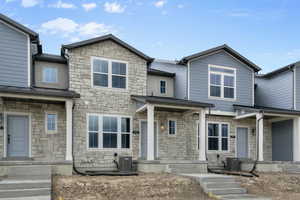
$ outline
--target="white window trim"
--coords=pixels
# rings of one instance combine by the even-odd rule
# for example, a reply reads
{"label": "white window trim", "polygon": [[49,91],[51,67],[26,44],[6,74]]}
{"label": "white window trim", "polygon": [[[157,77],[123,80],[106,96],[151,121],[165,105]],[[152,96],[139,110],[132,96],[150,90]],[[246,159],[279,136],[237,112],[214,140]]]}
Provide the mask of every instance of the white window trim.
{"label": "white window trim", "polygon": [[[86,146],[88,151],[131,151],[132,149],[132,135],[133,125],[132,116],[122,115],[103,114],[95,113],[87,113],[86,118]],[[114,117],[118,118],[117,124],[118,122],[117,143],[117,148],[103,148],[103,140],[102,142],[103,136],[103,127],[102,129],[103,121],[103,117]],[[89,116],[98,116],[98,125],[99,129],[98,134],[98,148],[90,148],[89,145]],[[122,133],[121,130],[121,118],[130,118],[130,133],[129,131],[130,139],[130,147],[128,148],[121,148],[122,143],[121,142]]]}
{"label": "white window trim", "polygon": [[[107,89],[107,88],[116,90],[120,90],[125,91],[123,90],[128,90],[128,62],[120,60],[112,59],[105,58],[101,57],[92,56],[90,60],[91,60],[91,86],[92,88],[96,88]],[[99,60],[103,60],[108,62],[108,73],[95,72],[95,73],[102,74],[107,74],[108,76],[108,85],[107,87],[103,86],[100,86],[94,85],[94,81],[93,76],[94,72],[93,61],[97,59]],[[118,75],[112,74],[112,62],[115,62],[122,63],[126,65],[126,75]],[[118,88],[112,87],[112,76],[118,76],[125,77],[126,79],[126,84],[125,88]]]}
{"label": "white window trim", "polygon": [[[208,98],[210,99],[221,100],[232,101],[236,101],[236,68],[227,67],[223,66],[209,64],[208,67]],[[221,90],[221,96],[219,97],[211,96],[210,93],[210,85],[211,87],[210,78],[210,74],[217,74],[221,75],[221,86],[220,84]],[[224,95],[224,87],[228,87],[227,86],[224,86],[224,75],[229,76],[235,77],[234,78],[234,87],[229,87],[230,88],[234,88],[234,98],[225,98]],[[210,69],[211,67],[232,70],[234,71],[234,74],[232,74],[224,72],[219,72],[211,71]]]}
{"label": "white window trim", "polygon": [[[177,134],[177,120],[176,119],[168,118],[167,122],[167,126],[168,136],[176,136]],[[170,121],[174,121],[175,123],[175,134],[170,134],[169,127],[170,129],[169,124]]]}
{"label": "white window trim", "polygon": [[[207,152],[212,153],[229,153],[230,151],[230,123],[226,122],[220,122],[212,121],[208,121],[206,127],[207,125],[207,135],[206,133],[207,141],[206,139],[207,143],[206,145],[207,149]],[[218,124],[219,126],[218,144],[218,149],[220,150],[209,150],[208,147],[208,140],[209,136],[208,135],[209,133],[208,128],[208,124]],[[224,124],[228,125],[228,141],[227,150],[222,150],[222,127],[221,129],[222,124]]]}
{"label": "white window trim", "polygon": [[[58,124],[58,116],[57,112],[45,112],[45,132],[48,134],[53,134],[57,133],[58,127],[56,126],[58,126],[57,122]],[[50,114],[55,115],[55,130],[48,130],[48,115]]]}
{"label": "white window trim", "polygon": [[[58,69],[56,67],[46,66],[42,68],[42,81],[43,83],[52,84],[57,84],[58,82]],[[46,77],[44,75],[44,70],[49,69],[51,69],[49,68],[57,70],[56,71],[55,78],[56,80],[54,82],[50,81],[46,81]]]}
{"label": "white window trim", "polygon": [[[160,94],[165,95],[167,94],[167,81],[165,80],[160,80],[159,84],[159,88]],[[165,82],[165,93],[162,93],[161,90],[162,86],[161,88],[161,82]]]}

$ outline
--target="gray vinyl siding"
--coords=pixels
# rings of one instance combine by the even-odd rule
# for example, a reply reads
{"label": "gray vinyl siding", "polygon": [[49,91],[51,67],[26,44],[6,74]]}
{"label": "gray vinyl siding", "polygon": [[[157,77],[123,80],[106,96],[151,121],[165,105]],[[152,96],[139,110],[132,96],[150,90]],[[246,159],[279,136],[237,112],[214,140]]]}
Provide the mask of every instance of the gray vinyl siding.
{"label": "gray vinyl siding", "polygon": [[175,73],[176,75],[174,78],[174,92],[175,98],[184,99],[188,98],[187,97],[186,89],[187,87],[187,67],[183,65],[178,65],[174,63],[164,62],[159,61],[155,61],[151,64],[151,68],[168,72]]}
{"label": "gray vinyl siding", "polygon": [[10,86],[23,87],[28,87],[28,37],[25,35],[13,29],[0,21],[0,85]]}
{"label": "gray vinyl siding", "polygon": [[[211,103],[215,105],[214,110],[233,112],[234,111],[233,104],[252,106],[253,104],[253,74],[253,70],[246,65],[242,63],[224,51],[220,51],[213,54],[190,62],[190,100]],[[227,67],[236,68],[236,100],[218,100],[209,98],[208,89],[208,68],[209,64],[222,66]]]}
{"label": "gray vinyl siding", "polygon": [[269,79],[265,78],[256,77],[255,81],[257,85],[256,87],[255,94],[255,101],[256,105],[271,107],[286,109],[293,109],[293,72],[291,71],[286,71],[288,72],[281,73],[270,78]]}
{"label": "gray vinyl siding", "polygon": [[300,110],[300,66],[299,64],[295,67],[294,71],[295,69],[295,93],[296,99],[295,97],[296,102],[295,105],[296,103],[296,108],[294,109],[299,110]]}

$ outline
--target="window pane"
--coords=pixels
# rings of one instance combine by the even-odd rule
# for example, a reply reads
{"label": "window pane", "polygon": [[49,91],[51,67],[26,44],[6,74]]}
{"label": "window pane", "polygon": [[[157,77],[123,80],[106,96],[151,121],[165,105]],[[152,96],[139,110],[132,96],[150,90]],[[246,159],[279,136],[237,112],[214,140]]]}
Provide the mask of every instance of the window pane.
{"label": "window pane", "polygon": [[112,74],[126,75],[126,64],[124,63],[112,62]]}
{"label": "window pane", "polygon": [[234,77],[232,76],[224,76],[224,86],[234,87]]}
{"label": "window pane", "polygon": [[221,97],[221,87],[219,86],[210,86],[210,96],[217,97]]}
{"label": "window pane", "polygon": [[164,81],[160,81],[160,93],[165,94],[166,92],[166,82]]}
{"label": "window pane", "polygon": [[215,67],[210,67],[210,71],[220,72],[231,73],[229,74],[234,74],[234,70],[221,68]]}
{"label": "window pane", "polygon": [[108,61],[106,61],[98,59],[94,59],[93,62],[93,68],[94,72],[108,73]]}
{"label": "window pane", "polygon": [[56,128],[56,115],[54,114],[47,114],[47,130],[52,131],[54,131]]}
{"label": "window pane", "polygon": [[56,83],[57,81],[57,69],[55,68],[47,67],[43,69],[43,81],[45,82],[52,83]]}
{"label": "window pane", "polygon": [[208,150],[218,150],[218,138],[208,138]]}
{"label": "window pane", "polygon": [[125,132],[129,133],[130,131],[130,118],[122,118],[121,125],[121,132],[125,133],[123,132]]}
{"label": "window pane", "polygon": [[222,138],[222,150],[227,151],[228,149],[228,138]]}
{"label": "window pane", "polygon": [[224,87],[224,98],[234,98],[234,88],[230,88]]}
{"label": "window pane", "polygon": [[176,134],[176,122],[172,120],[170,120],[169,123],[169,134],[174,135],[172,134]]}
{"label": "window pane", "polygon": [[89,116],[89,131],[98,131],[99,130],[98,125],[98,116]]}
{"label": "window pane", "polygon": [[126,77],[116,76],[112,76],[112,87],[117,88],[126,88]]}
{"label": "window pane", "polygon": [[117,148],[117,134],[107,133],[103,133],[103,148]]}
{"label": "window pane", "polygon": [[103,117],[103,131],[106,132],[116,132],[118,131],[117,118],[115,117]]}
{"label": "window pane", "polygon": [[102,74],[94,74],[93,77],[93,82],[95,83],[92,83],[96,86],[108,87],[108,75]]}
{"label": "window pane", "polygon": [[228,137],[228,125],[226,124],[222,124],[222,137]]}
{"label": "window pane", "polygon": [[130,148],[130,135],[128,134],[122,134],[122,143],[121,147],[124,148]]}
{"label": "window pane", "polygon": [[89,148],[98,148],[98,133],[93,132],[89,132]]}
{"label": "window pane", "polygon": [[208,136],[218,136],[219,134],[218,124],[214,124],[210,123],[208,125]]}
{"label": "window pane", "polygon": [[221,75],[215,74],[210,74],[210,83],[216,85],[221,85]]}

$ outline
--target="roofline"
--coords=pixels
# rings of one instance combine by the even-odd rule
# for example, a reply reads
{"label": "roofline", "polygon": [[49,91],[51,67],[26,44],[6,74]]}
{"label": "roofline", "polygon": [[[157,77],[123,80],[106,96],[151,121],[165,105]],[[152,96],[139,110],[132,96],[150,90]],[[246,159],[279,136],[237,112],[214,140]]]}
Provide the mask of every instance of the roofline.
{"label": "roofline", "polygon": [[38,33],[35,32],[21,24],[6,16],[0,13],[0,20],[1,20],[10,25],[14,27],[31,36],[31,39],[35,39],[39,37]]}
{"label": "roofline", "polygon": [[253,68],[256,73],[262,69],[259,67],[251,61],[230,47],[226,44],[223,44],[223,45],[212,48],[198,53],[193,54],[189,56],[183,57],[179,62],[179,64],[185,64],[189,61],[196,58],[210,54],[220,50],[224,50],[240,60],[251,67],[252,68]]}
{"label": "roofline", "polygon": [[59,55],[49,54],[36,54],[38,55],[34,55],[34,60],[37,61],[42,61],[54,63],[67,64],[67,59]]}
{"label": "roofline", "polygon": [[62,45],[62,49],[72,49],[77,48],[88,45],[103,41],[107,40],[111,40],[119,44],[130,51],[134,53],[145,60],[149,63],[151,63],[154,59],[146,55],[132,46],[121,40],[112,34],[108,34],[106,35],[90,39],[77,42],[65,45]]}
{"label": "roofline", "polygon": [[257,74],[256,77],[261,78],[271,78],[271,77],[284,72],[287,71],[292,70],[294,66],[300,64],[300,61],[298,61],[296,62],[283,67],[277,69],[265,74]]}
{"label": "roofline", "polygon": [[147,70],[147,74],[152,75],[161,76],[170,77],[172,78],[176,76],[176,75],[177,74],[168,72],[155,69],[150,68],[150,69]]}
{"label": "roofline", "polygon": [[281,114],[296,115],[300,115],[300,111],[284,109],[280,108],[270,107],[259,106],[255,105],[256,106],[250,106],[240,105],[234,104],[233,107],[238,108],[244,108],[250,110],[258,111],[262,112],[261,111],[269,113]]}

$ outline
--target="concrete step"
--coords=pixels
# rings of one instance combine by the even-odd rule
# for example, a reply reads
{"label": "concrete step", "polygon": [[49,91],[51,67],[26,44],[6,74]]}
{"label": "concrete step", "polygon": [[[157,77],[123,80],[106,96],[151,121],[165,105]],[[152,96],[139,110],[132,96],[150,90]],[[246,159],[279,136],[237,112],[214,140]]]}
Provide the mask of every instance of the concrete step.
{"label": "concrete step", "polygon": [[239,187],[237,188],[215,188],[205,189],[204,187],[204,191],[207,193],[210,193],[216,195],[220,195],[237,194],[246,194],[247,192],[248,191],[244,188]]}
{"label": "concrete step", "polygon": [[45,175],[30,175],[25,174],[21,175],[10,175],[7,177],[5,177],[5,180],[50,180],[51,178],[51,174]]}
{"label": "concrete step", "polygon": [[221,182],[205,182],[201,184],[204,186],[202,187],[208,188],[206,189],[215,188],[236,188],[241,187],[241,186],[240,182],[225,182],[227,183]]}
{"label": "concrete step", "polygon": [[190,164],[171,164],[167,167],[169,167],[169,172],[178,174],[183,173],[201,173],[202,169],[203,170],[200,165]]}
{"label": "concrete step", "polygon": [[51,173],[51,167],[46,165],[21,165],[17,166],[11,166],[8,168],[7,175],[8,177],[13,176],[19,176],[26,175],[28,176],[33,175],[31,176],[42,175],[49,176]]}
{"label": "concrete step", "polygon": [[0,190],[20,189],[26,189],[43,188],[51,188],[51,180],[19,180],[5,179],[7,180],[0,181]]}
{"label": "concrete step", "polygon": [[235,178],[231,176],[202,176],[204,177],[199,177],[199,179],[200,183],[207,182],[215,182],[224,183],[231,182],[235,182]]}
{"label": "concrete step", "polygon": [[0,190],[0,197],[3,198],[10,198],[23,197],[40,196],[46,196],[51,195],[51,189],[49,188],[35,188],[31,189],[14,189]]}
{"label": "concrete step", "polygon": [[51,200],[51,199],[50,195],[45,195],[47,196],[35,196],[23,197],[7,198],[1,198],[0,196],[0,200]]}
{"label": "concrete step", "polygon": [[229,195],[218,195],[217,197],[222,200],[272,200],[271,198],[263,197],[259,197],[255,195],[247,194],[238,194],[232,195],[233,194]]}

